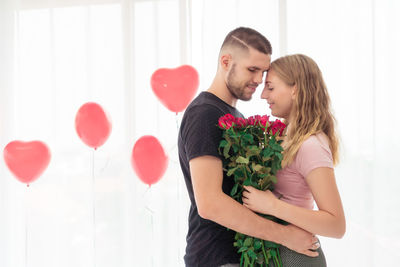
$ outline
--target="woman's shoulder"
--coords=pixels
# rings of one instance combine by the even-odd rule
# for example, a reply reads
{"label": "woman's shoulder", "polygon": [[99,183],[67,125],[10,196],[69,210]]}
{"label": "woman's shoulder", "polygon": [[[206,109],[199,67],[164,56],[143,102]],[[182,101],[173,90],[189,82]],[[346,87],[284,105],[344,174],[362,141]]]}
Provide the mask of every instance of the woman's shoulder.
{"label": "woman's shoulder", "polygon": [[311,170],[320,167],[328,167],[333,168],[333,163],[332,154],[329,145],[329,140],[327,136],[323,133],[317,133],[307,138],[302,144],[296,156],[295,165],[298,170],[303,177],[307,177]]}
{"label": "woman's shoulder", "polygon": [[320,133],[314,134],[305,139],[302,145],[303,146],[317,145],[322,146],[328,146],[329,148],[329,140],[326,134],[322,132],[318,132]]}
{"label": "woman's shoulder", "polygon": [[316,150],[324,150],[330,153],[329,139],[328,138],[325,133],[321,132],[320,133],[314,134],[305,139],[301,146],[299,150],[300,154],[302,152],[312,152]]}

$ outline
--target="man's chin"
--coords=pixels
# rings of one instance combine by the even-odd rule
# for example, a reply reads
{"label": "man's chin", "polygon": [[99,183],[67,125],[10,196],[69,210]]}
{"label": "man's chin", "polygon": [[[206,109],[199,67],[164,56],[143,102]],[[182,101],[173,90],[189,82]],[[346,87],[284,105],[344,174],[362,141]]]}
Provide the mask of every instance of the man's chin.
{"label": "man's chin", "polygon": [[252,98],[252,96],[247,97],[245,96],[241,96],[243,97],[239,98],[240,100],[245,101],[250,101]]}

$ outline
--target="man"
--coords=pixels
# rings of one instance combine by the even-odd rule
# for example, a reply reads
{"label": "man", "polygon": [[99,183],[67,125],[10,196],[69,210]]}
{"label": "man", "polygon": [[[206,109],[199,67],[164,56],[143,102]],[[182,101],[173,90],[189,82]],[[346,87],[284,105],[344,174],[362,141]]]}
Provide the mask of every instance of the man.
{"label": "man", "polygon": [[181,125],[178,140],[180,164],[185,180],[191,203],[185,260],[186,267],[198,267],[238,266],[239,260],[239,255],[233,246],[235,231],[281,244],[291,249],[309,256],[317,256],[317,253],[309,249],[316,249],[317,240],[313,235],[294,226],[282,226],[257,215],[228,196],[235,182],[223,170],[221,157],[218,152],[219,143],[222,137],[222,132],[217,126],[219,117],[225,114],[230,113],[237,117],[242,115],[235,107],[238,99],[246,101],[250,100],[257,87],[263,80],[263,74],[269,69],[272,50],[269,41],[262,35],[253,29],[241,27],[230,32],[225,39],[220,50],[217,73],[209,89],[199,94],[186,109]]}

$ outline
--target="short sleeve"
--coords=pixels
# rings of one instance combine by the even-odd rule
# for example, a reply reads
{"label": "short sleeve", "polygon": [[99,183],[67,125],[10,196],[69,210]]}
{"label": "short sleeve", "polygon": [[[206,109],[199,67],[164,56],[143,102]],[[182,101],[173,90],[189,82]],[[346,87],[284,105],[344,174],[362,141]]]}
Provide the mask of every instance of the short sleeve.
{"label": "short sleeve", "polygon": [[222,112],[212,105],[204,104],[191,108],[190,114],[185,122],[185,128],[183,134],[184,135],[186,155],[188,161],[194,158],[201,156],[209,155],[221,158],[218,151],[219,144],[222,139],[222,130],[218,128],[218,119],[223,116]]}
{"label": "short sleeve", "polygon": [[329,147],[329,143],[327,137],[321,133],[317,135],[313,135],[304,141],[299,150],[296,156],[296,166],[300,173],[303,177],[307,177],[310,172],[316,168],[325,167],[333,168],[333,161],[331,152]]}

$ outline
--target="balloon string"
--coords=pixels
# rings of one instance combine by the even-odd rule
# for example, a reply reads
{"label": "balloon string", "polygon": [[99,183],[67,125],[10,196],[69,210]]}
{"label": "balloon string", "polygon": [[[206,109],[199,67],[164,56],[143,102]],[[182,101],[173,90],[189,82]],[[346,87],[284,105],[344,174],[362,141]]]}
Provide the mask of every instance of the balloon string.
{"label": "balloon string", "polygon": [[[149,212],[150,216],[151,235],[151,244],[154,244],[154,224],[153,217],[154,211],[149,207],[148,203],[148,199],[152,200],[151,195],[151,187],[149,184],[149,186],[145,192],[144,195],[145,197],[148,193],[150,196],[147,196],[146,200],[146,204],[145,209]],[[151,266],[154,267],[154,253],[151,253]]]}
{"label": "balloon string", "polygon": [[[153,214],[153,210],[152,212],[149,208],[148,210],[150,211],[151,228],[151,244],[154,244],[154,229]],[[151,258],[151,266],[154,267],[154,253],[152,253]]]}
{"label": "balloon string", "polygon": [[25,267],[29,266],[28,265],[28,226],[29,220],[28,207],[29,201],[28,197],[29,191],[29,186],[28,184],[27,189],[25,196]]}
{"label": "balloon string", "polygon": [[95,154],[95,150],[93,150],[92,153],[92,209],[93,215],[92,213],[93,221],[93,263],[95,267],[96,267],[96,230],[95,203],[95,168],[94,166],[95,162],[94,158]]}

